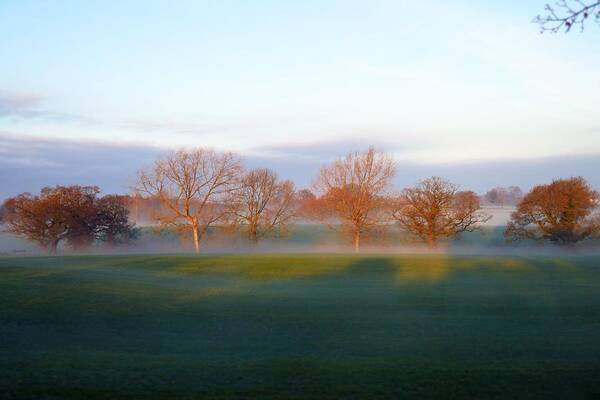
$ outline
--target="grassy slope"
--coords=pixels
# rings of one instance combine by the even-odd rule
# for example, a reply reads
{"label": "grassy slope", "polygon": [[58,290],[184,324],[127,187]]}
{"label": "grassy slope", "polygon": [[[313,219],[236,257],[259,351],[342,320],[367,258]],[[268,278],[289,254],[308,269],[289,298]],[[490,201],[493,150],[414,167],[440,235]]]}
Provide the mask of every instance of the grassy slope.
{"label": "grassy slope", "polygon": [[29,258],[0,258],[0,385],[3,398],[54,398],[235,398],[239,396],[261,398],[396,398],[400,396],[419,398],[589,398],[600,395],[600,258],[499,258],[424,256],[385,257],[252,255],[197,257],[172,256]]}

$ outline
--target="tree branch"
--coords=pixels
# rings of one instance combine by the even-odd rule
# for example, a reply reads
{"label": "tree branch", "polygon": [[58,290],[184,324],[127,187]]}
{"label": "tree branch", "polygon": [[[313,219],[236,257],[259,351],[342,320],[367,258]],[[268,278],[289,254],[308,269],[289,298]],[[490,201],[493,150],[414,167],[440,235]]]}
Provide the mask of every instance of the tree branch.
{"label": "tree branch", "polygon": [[546,32],[556,33],[562,31],[566,33],[570,32],[573,27],[578,26],[582,32],[584,30],[585,22],[592,19],[600,24],[600,0],[589,2],[585,2],[581,0],[558,0],[554,5],[546,4],[545,9],[545,15],[539,15],[534,18],[533,22],[539,24],[541,33]]}

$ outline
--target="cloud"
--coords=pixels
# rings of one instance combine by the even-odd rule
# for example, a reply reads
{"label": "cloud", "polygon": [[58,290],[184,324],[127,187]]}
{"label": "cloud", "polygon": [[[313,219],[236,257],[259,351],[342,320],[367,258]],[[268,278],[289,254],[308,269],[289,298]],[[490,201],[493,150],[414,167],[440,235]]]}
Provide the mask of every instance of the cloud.
{"label": "cloud", "polygon": [[22,92],[12,92],[0,91],[0,118],[36,120],[41,120],[62,123],[99,124],[100,122],[92,118],[85,116],[48,110],[43,108],[42,106],[46,97],[38,93]]}
{"label": "cloud", "polygon": [[43,98],[41,95],[35,93],[21,92],[15,92],[11,93],[3,91],[0,91],[0,117],[5,116],[14,116],[25,117],[38,114],[36,110]]}
{"label": "cloud", "polygon": [[371,145],[377,149],[381,149],[392,153],[396,153],[404,150],[405,148],[395,143],[379,140],[367,140],[354,137],[326,141],[294,144],[283,144],[254,147],[252,153],[268,158],[290,158],[307,161],[316,160],[320,162],[343,156],[350,152],[366,150]]}
{"label": "cloud", "polygon": [[21,92],[9,92],[0,90],[0,122],[17,123],[30,122],[34,124],[41,123],[55,125],[61,128],[97,128],[123,131],[130,133],[176,134],[183,136],[199,136],[260,127],[265,122],[247,121],[237,121],[209,118],[205,121],[198,122],[194,121],[171,119],[139,120],[124,120],[117,118],[99,118],[86,115],[49,109],[43,106],[47,97],[37,93]]}
{"label": "cloud", "polygon": [[[97,185],[106,193],[126,193],[135,182],[136,172],[141,168],[151,165],[155,159],[165,153],[168,149],[144,145],[136,142],[117,142],[86,140],[70,140],[11,135],[0,131],[0,199],[26,191],[36,192],[43,186],[76,184]],[[397,156],[398,168],[394,186],[398,190],[414,184],[421,179],[436,175],[448,179],[464,188],[481,193],[495,186],[519,185],[526,191],[536,184],[545,183],[557,178],[582,175],[593,187],[600,188],[600,176],[596,173],[600,168],[600,152],[595,154],[563,156],[529,159],[522,158],[487,161],[443,163],[420,163],[408,162]],[[274,146],[268,148],[270,152],[247,154],[242,157],[247,168],[265,167],[273,169],[283,178],[293,180],[299,188],[309,187],[322,164],[353,149],[364,149],[366,145],[349,139],[345,142],[327,142],[294,147]],[[390,152],[400,147],[387,146],[383,143],[374,143],[381,148]]]}
{"label": "cloud", "polygon": [[20,166],[25,167],[38,167],[53,168],[62,166],[59,163],[48,160],[41,159],[37,158],[32,158],[28,156],[12,156],[0,155],[0,165]]}
{"label": "cloud", "polygon": [[380,149],[395,155],[397,162],[397,174],[394,182],[397,189],[413,185],[420,180],[432,176],[441,176],[458,184],[463,188],[482,193],[495,186],[506,186],[517,185],[528,191],[533,185],[547,182],[557,178],[575,176],[584,176],[595,188],[600,188],[600,177],[594,172],[600,170],[600,153],[595,153],[576,155],[561,155],[549,157],[528,157],[471,161],[435,162],[429,160],[422,162],[415,162],[413,158],[403,158],[403,153],[419,147],[415,144],[410,144],[410,148],[401,144],[391,142],[361,139],[353,137],[339,140],[307,143],[295,145],[276,145],[257,147],[245,159],[250,168],[263,167],[272,168],[285,178],[294,180],[299,187],[310,187],[312,181],[322,164],[344,155],[351,151],[364,150],[371,144]]}
{"label": "cloud", "polygon": [[552,156],[554,157],[501,159],[467,162],[439,163],[404,163],[400,162],[396,179],[396,186],[400,188],[412,185],[421,179],[433,176],[441,176],[458,184],[463,188],[481,193],[495,186],[505,186],[516,185],[528,191],[532,186],[543,183],[548,183],[554,179],[576,176],[583,176],[594,188],[600,188],[600,176],[596,173],[600,168],[600,152],[591,154]]}
{"label": "cloud", "polygon": [[83,140],[68,140],[11,135],[0,132],[0,199],[27,191],[34,192],[45,186],[79,184],[92,184],[100,186],[107,193],[120,193],[127,192],[132,184],[137,170],[151,163],[164,149],[127,142],[114,142]]}
{"label": "cloud", "polygon": [[205,135],[217,132],[225,132],[237,129],[247,128],[250,124],[239,122],[220,122],[216,121],[199,123],[200,122],[178,121],[171,121],[167,120],[159,121],[135,121],[113,122],[112,125],[122,128],[144,132],[166,132],[184,135]]}

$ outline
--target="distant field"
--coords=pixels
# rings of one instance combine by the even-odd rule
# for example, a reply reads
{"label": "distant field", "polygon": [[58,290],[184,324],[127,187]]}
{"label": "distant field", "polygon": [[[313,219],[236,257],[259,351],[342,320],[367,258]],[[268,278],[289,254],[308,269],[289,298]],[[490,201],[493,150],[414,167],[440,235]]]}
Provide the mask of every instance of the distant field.
{"label": "distant field", "polygon": [[433,256],[363,257],[330,255],[208,256],[119,256],[36,258],[0,258],[0,398],[91,399],[298,398],[471,398],[541,399],[600,398],[600,258],[498,258]]}

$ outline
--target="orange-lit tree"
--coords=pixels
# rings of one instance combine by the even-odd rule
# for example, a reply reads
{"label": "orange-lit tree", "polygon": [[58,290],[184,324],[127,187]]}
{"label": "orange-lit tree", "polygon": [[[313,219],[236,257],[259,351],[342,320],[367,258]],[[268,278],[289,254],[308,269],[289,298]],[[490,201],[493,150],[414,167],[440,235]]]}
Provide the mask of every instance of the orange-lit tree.
{"label": "orange-lit tree", "polygon": [[295,192],[294,185],[290,180],[280,181],[276,173],[268,169],[256,169],[250,171],[243,176],[240,190],[236,191],[234,210],[235,210],[235,223],[244,229],[249,239],[253,242],[258,242],[259,238],[277,233],[282,233],[294,216],[294,198]]}
{"label": "orange-lit tree", "polygon": [[562,245],[575,243],[598,234],[600,230],[600,222],[598,216],[595,212],[598,206],[599,196],[582,177],[556,180],[549,184],[536,186],[524,197],[511,217],[505,235],[510,240],[518,240],[529,239],[537,241],[548,241]]}
{"label": "orange-lit tree", "polygon": [[402,228],[426,242],[429,247],[437,247],[440,238],[454,236],[460,233],[477,229],[481,223],[489,220],[490,216],[483,212],[482,213],[478,196],[473,191],[459,191],[457,186],[438,177],[434,177],[421,181],[416,187],[404,189],[397,201],[394,213],[394,217]]}
{"label": "orange-lit tree", "polygon": [[98,187],[92,186],[57,186],[43,188],[39,195],[24,193],[6,200],[3,206],[4,211],[3,220],[7,232],[20,236],[37,243],[55,254],[60,243],[65,240],[74,250],[84,248],[97,241],[106,242],[112,244],[128,240],[135,236],[135,231],[133,227],[128,221],[128,211],[122,198],[118,196],[110,196],[98,197],[100,191]]}
{"label": "orange-lit tree", "polygon": [[312,204],[313,217],[335,229],[339,227],[343,231],[349,233],[352,238],[355,252],[359,251],[362,237],[381,225],[389,219],[389,213],[385,213],[388,202],[386,196],[395,172],[395,163],[390,156],[371,147],[365,152],[353,152],[342,158],[322,167],[319,174],[314,183],[319,198],[308,203]]}
{"label": "orange-lit tree", "polygon": [[196,253],[200,253],[200,244],[210,226],[225,219],[232,211],[230,205],[234,192],[239,189],[241,181],[242,167],[238,158],[231,153],[219,153],[211,149],[198,148],[191,150],[180,150],[156,161],[153,168],[140,171],[138,177],[138,192],[146,196],[158,198],[163,205],[166,211],[156,217],[160,223],[180,229],[184,229],[191,233]]}

